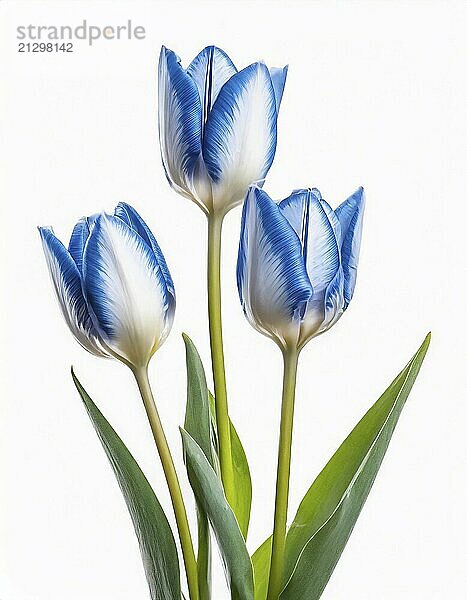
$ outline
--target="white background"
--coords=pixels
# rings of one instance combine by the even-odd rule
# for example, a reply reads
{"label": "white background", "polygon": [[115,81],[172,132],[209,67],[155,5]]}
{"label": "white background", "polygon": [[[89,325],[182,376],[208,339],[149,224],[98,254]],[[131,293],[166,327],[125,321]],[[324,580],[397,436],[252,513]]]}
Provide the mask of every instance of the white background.
{"label": "white background", "polygon": [[[2,24],[2,269],[1,318],[3,391],[0,411],[1,519],[0,599],[5,600],[122,600],[148,597],[136,540],[120,491],[69,377],[70,364],[143,467],[172,520],[161,471],[134,383],[124,366],[90,356],[75,343],[58,313],[35,225],[50,224],[66,240],[76,219],[124,201],[133,203],[152,227],[171,267],[179,299],[173,333],[151,363],[151,377],[188,498],[177,427],[183,420],[185,383],[182,331],[190,333],[208,366],[205,278],[205,219],[198,207],[171,191],[162,172],[156,133],[156,64],[161,43],[175,50],[187,64],[202,47],[212,42],[224,48],[240,68],[260,58],[272,65],[291,64],[280,116],[278,150],[265,188],[279,200],[296,187],[317,186],[334,207],[361,185],[366,187],[367,207],[357,289],[350,309],[332,331],[309,344],[303,354],[299,374],[291,488],[291,515],[316,474],[343,438],[411,356],[431,328],[432,345],[374,487],[343,556],[323,596],[323,600],[463,600],[467,599],[466,562],[466,351],[465,347],[466,99],[467,4],[460,2],[0,2]],[[223,265],[225,336],[231,411],[250,460],[254,489],[250,545],[253,550],[271,532],[281,373],[280,355],[273,343],[252,330],[241,313],[234,278],[240,211],[236,208],[226,219]],[[17,25],[79,25],[83,19],[98,26],[125,24],[129,19],[147,29],[146,40],[77,42],[74,54],[18,54]],[[216,563],[216,600],[227,598],[220,565]]]}

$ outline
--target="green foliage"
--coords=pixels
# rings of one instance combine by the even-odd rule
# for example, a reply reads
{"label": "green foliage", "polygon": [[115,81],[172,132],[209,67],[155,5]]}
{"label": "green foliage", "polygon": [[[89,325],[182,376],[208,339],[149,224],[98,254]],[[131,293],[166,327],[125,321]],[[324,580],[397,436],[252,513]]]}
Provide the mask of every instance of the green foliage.
{"label": "green foliage", "polygon": [[[412,359],[360,421],[341,445],[310,487],[301,504],[287,534],[284,576],[284,587],[280,595],[280,600],[319,600],[342,553],[371,488],[387,449],[399,417],[417,376],[429,346],[431,337],[429,333]],[[268,538],[256,551],[252,558],[255,577],[255,600],[266,600],[267,592],[272,538]]]}
{"label": "green foliage", "polygon": [[[187,398],[185,420],[185,429],[196,442],[203,452],[210,465],[214,468],[215,452],[211,438],[212,433],[208,391],[204,369],[199,355],[195,346],[189,337],[184,334],[183,338],[185,343],[187,374]],[[200,600],[211,600],[211,547],[208,518],[202,506],[197,503],[198,547],[197,563]]]}
{"label": "green foliage", "polygon": [[198,444],[185,430],[181,429],[182,439],[190,482],[198,504],[206,514],[217,540],[221,553],[233,600],[253,600],[253,573],[250,558],[236,518],[225,497],[222,485],[216,473]]}
{"label": "green foliage", "polygon": [[[185,421],[185,429],[202,451],[208,463],[219,478],[215,401],[207,387],[205,374],[201,359],[194,344],[188,336],[183,334],[186,351],[187,379],[187,401]],[[239,438],[234,426],[230,422],[232,447],[232,453],[236,492],[235,503],[232,508],[242,535],[246,538],[249,522],[252,492],[250,474],[246,456]],[[203,506],[197,501],[198,523],[198,571],[200,594],[200,600],[210,600],[210,561],[211,551],[209,534],[208,517]],[[190,464],[187,460],[188,473],[191,483],[196,476],[190,471]]]}
{"label": "green foliage", "polygon": [[[232,508],[234,512],[245,540],[246,540],[248,531],[250,517],[252,496],[252,485],[249,467],[246,455],[243,446],[236,430],[230,419],[231,450],[232,454],[235,496]],[[216,439],[216,424],[215,401],[214,397],[210,393],[210,402],[211,416],[213,428],[213,438]]]}
{"label": "green foliage", "polygon": [[117,434],[88,395],[72,371],[73,380],[81,397],[98,436],[110,462],[130,513],[138,540],[152,600],[181,600],[179,561],[174,538],[165,514],[149,483],[133,457]]}
{"label": "green foliage", "polygon": [[252,561],[254,573],[254,600],[266,600],[267,596],[269,577],[272,548],[272,536],[270,536],[254,553],[252,557]]}
{"label": "green foliage", "polygon": [[284,588],[280,595],[280,600],[298,600],[304,598],[316,600],[320,597],[339,559],[372,486],[387,449],[395,427],[410,391],[418,374],[430,342],[430,334],[428,334],[418,351],[407,365],[351,432],[315,480],[302,501],[287,536]]}

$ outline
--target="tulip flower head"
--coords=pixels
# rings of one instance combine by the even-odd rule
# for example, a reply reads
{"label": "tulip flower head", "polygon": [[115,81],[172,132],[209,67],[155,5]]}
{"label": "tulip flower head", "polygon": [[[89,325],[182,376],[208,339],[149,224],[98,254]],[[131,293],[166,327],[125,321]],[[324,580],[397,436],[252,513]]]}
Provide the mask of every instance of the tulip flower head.
{"label": "tulip flower head", "polygon": [[237,281],[240,298],[246,317],[254,328],[275,340],[283,350],[292,347],[300,349],[312,338],[326,331],[339,319],[350,303],[354,292],[360,245],[364,202],[363,188],[360,188],[334,211],[316,189],[295,190],[289,197],[277,204],[260,188],[252,186],[244,203],[237,269]]}
{"label": "tulip flower head", "polygon": [[154,353],[165,340],[172,326],[175,307],[175,294],[172,280],[162,253],[152,233],[137,212],[130,205],[119,203],[113,215],[104,213],[81,219],[75,226],[67,249],[55,235],[50,227],[39,227],[45,255],[57,297],[67,324],[76,339],[86,350],[98,356],[117,358],[132,368],[145,367]]}
{"label": "tulip flower head", "polygon": [[162,159],[169,183],[179,193],[193,200],[208,214],[224,214],[243,201],[249,185],[255,182],[261,185],[272,163],[276,147],[278,113],[288,68],[269,68],[263,62],[256,62],[238,71],[226,53],[213,45],[202,50],[186,70],[173,51],[162,47],[159,64],[159,131]]}

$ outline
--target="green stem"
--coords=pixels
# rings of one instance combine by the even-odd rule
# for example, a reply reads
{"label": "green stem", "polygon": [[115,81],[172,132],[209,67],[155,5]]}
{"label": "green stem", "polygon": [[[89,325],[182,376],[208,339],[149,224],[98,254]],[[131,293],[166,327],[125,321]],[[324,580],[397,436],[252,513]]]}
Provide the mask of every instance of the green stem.
{"label": "green stem", "polygon": [[221,256],[221,238],[223,215],[210,214],[208,218],[208,308],[212,366],[214,385],[216,414],[219,449],[219,457],[222,481],[226,497],[232,507],[235,496],[230,433],[230,424],[228,410],[222,333],[220,268]]}
{"label": "green stem", "polygon": [[153,396],[148,377],[147,368],[134,369],[133,370],[146,411],[165,475],[171,498],[179,535],[185,567],[189,592],[190,600],[199,600],[197,573],[197,567],[187,515],[178,478],[167,441]]}
{"label": "green stem", "polygon": [[294,349],[283,352],[284,366],[282,402],[277,474],[274,524],[270,573],[267,600],[277,600],[282,589],[283,577],[284,556],[286,533],[288,504],[290,469],[292,436],[296,380],[299,351]]}

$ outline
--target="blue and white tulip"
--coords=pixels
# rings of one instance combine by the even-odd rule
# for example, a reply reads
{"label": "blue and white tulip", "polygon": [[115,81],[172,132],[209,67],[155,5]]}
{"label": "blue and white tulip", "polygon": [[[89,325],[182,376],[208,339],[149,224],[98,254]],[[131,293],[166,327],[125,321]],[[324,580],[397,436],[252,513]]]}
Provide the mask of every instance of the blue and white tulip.
{"label": "blue and white tulip", "polygon": [[316,189],[296,190],[287,198],[277,204],[260,188],[251,186],[244,205],[237,268],[237,281],[240,298],[246,317],[254,328],[275,340],[282,349],[295,348],[300,349],[312,338],[326,331],[339,319],[350,303],[354,292],[360,246],[364,205],[364,193],[361,187],[334,211]]}
{"label": "blue and white tulip", "polygon": [[250,183],[262,184],[274,158],[277,138],[277,119],[288,68],[269,68],[263,62],[256,62],[239,71],[224,51],[214,46],[203,49],[185,70],[182,66],[180,60],[172,50],[162,47],[159,64],[159,131],[162,160],[169,183],[179,193],[193,200],[208,214],[224,214],[243,201]]}
{"label": "blue and white tulip", "polygon": [[129,366],[135,368],[146,367],[151,357],[164,341],[169,333],[173,322],[175,307],[175,293],[173,283],[163,255],[151,231],[136,211],[129,205],[120,202],[112,215],[104,213],[81,219],[75,226],[67,249],[55,235],[50,227],[39,227],[45,255],[57,297],[67,324],[77,341],[88,351],[98,356],[117,358]]}

